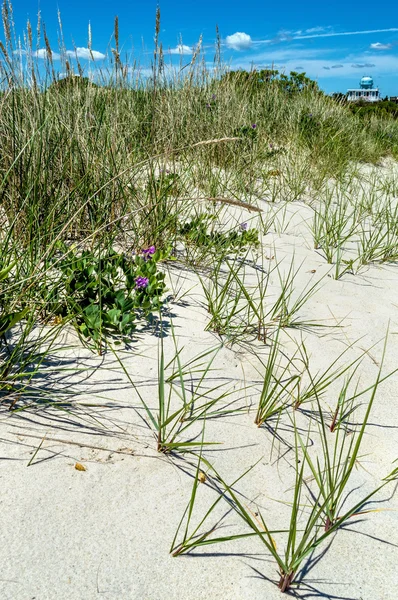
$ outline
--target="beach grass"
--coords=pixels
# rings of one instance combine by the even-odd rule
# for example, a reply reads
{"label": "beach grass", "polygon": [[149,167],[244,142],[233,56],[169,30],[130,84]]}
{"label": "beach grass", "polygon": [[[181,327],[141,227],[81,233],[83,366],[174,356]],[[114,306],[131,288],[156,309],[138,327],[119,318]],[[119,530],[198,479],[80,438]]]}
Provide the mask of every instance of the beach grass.
{"label": "beach grass", "polygon": [[[169,69],[159,40],[160,12],[156,19],[155,53],[149,77],[138,64],[123,63],[118,44],[118,24],[115,20],[115,50],[107,66],[96,69],[95,81],[87,80],[77,58],[73,65],[61,47],[57,49],[67,76],[60,80],[45,33],[46,53],[42,62],[35,60],[29,24],[25,44],[19,53],[6,12],[6,42],[2,46],[0,105],[0,403],[11,412],[47,403],[54,407],[54,400],[36,381],[59,334],[75,329],[83,342],[100,355],[111,352],[141,406],[137,412],[153,434],[155,451],[170,458],[195,457],[197,464],[188,505],[170,550],[175,557],[202,546],[255,536],[278,565],[280,591],[288,592],[305,560],[354,515],[369,513],[368,503],[384,486],[397,480],[397,468],[347,509],[350,483],[379,386],[391,375],[382,371],[386,345],[374,385],[351,388],[370,347],[353,357],[354,343],[334,357],[328,368],[314,372],[303,336],[292,352],[285,332],[317,334],[326,325],[304,314],[329,276],[338,284],[348,275],[355,277],[370,265],[394,265],[398,258],[397,171],[377,176],[379,165],[391,164],[398,158],[398,121],[391,117],[374,114],[365,119],[313,87],[288,90],[278,79],[254,86],[252,77],[229,76],[216,44],[214,69],[207,69],[200,45],[184,69]],[[255,516],[236,490],[243,474],[228,485],[205,452],[220,442],[205,435],[208,422],[240,412],[264,434],[268,421],[288,424],[294,456],[289,464],[293,477],[289,517],[282,528],[271,529],[259,509]],[[331,269],[299,289],[297,282],[303,268],[293,252],[286,259],[270,252],[267,235],[285,235],[291,223],[287,209],[296,202],[305,205],[312,215],[306,226],[312,234],[314,255]],[[191,288],[182,293],[172,269],[192,275],[208,318],[205,331],[217,338],[217,344],[186,360],[170,308],[191,299]],[[148,400],[126,358],[125,346],[145,323],[157,337],[156,399]],[[245,344],[255,356],[260,383],[233,389],[212,380],[213,362],[223,347],[240,348]],[[248,529],[238,534],[215,536],[219,522],[206,523],[224,501]],[[217,498],[194,526],[192,520],[199,487],[205,481]],[[255,394],[254,411],[234,401],[231,395],[249,391]],[[333,410],[327,423],[325,395],[333,397]],[[315,456],[309,442],[315,434],[322,453]],[[358,399],[370,393],[363,416]],[[165,347],[166,336],[173,338],[173,352]],[[296,423],[305,416],[306,432]],[[283,545],[274,541],[278,535],[286,536]],[[255,472],[252,466],[243,475]]]}

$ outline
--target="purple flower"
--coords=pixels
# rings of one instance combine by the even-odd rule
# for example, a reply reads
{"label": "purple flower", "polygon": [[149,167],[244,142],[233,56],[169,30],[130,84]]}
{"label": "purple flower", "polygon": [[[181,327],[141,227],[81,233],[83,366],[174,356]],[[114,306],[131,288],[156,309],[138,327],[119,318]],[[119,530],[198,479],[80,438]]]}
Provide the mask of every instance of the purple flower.
{"label": "purple flower", "polygon": [[252,129],[256,129],[257,127],[257,123],[256,125],[255,123],[251,125]]}
{"label": "purple flower", "polygon": [[147,287],[149,283],[149,279],[145,277],[137,277],[135,280],[135,284],[136,289],[143,289]]}
{"label": "purple flower", "polygon": [[150,258],[155,254],[156,250],[155,246],[150,246],[149,248],[141,250],[144,257],[145,258],[147,259]]}
{"label": "purple flower", "polygon": [[248,225],[245,221],[244,223],[241,223],[240,226],[241,230],[246,231],[248,227]]}
{"label": "purple flower", "polygon": [[270,148],[273,149],[273,144],[269,144]]}
{"label": "purple flower", "polygon": [[216,94],[212,94],[212,100],[216,100]]}

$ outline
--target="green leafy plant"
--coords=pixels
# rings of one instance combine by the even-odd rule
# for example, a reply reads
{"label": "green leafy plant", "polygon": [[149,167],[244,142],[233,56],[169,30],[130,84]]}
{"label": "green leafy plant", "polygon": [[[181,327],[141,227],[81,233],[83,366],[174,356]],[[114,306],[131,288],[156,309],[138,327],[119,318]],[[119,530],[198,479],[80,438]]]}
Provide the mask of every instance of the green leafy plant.
{"label": "green leafy plant", "polygon": [[250,125],[245,125],[235,129],[234,131],[234,135],[241,137],[246,140],[248,140],[253,141],[257,139],[258,133],[258,127],[256,123],[254,123]]}
{"label": "green leafy plant", "polygon": [[183,192],[184,188],[181,178],[178,173],[171,172],[169,169],[161,169],[157,178],[154,178],[151,183],[158,198],[162,198],[170,196],[179,196]]}
{"label": "green leafy plant", "polygon": [[248,228],[247,223],[242,223],[238,229],[234,229],[227,231],[216,230],[214,224],[216,217],[213,215],[203,213],[197,215],[189,221],[186,222],[179,227],[178,233],[186,245],[195,247],[213,253],[242,252],[249,248],[255,248],[259,246],[258,230],[254,228]]}
{"label": "green leafy plant", "polygon": [[158,262],[169,257],[169,251],[156,250],[153,246],[129,257],[112,249],[102,252],[85,250],[79,253],[72,248],[63,247],[65,252],[61,260],[53,261],[56,273],[54,286],[47,293],[47,308],[52,314],[71,319],[81,337],[93,343],[100,353],[106,338],[113,337],[124,339],[131,335],[136,328],[136,322],[140,319],[151,319],[152,314],[159,311],[162,305],[162,296],[165,290],[164,275],[158,268]]}

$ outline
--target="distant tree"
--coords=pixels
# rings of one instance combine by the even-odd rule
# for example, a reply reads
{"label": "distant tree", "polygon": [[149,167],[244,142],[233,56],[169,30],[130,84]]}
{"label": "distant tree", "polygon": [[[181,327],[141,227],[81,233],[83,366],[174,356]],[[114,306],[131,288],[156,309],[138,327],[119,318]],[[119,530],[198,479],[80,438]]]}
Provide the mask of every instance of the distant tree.
{"label": "distant tree", "polygon": [[263,84],[272,82],[279,74],[277,70],[267,69],[259,70],[254,69],[250,71],[241,70],[233,71],[229,71],[222,76],[222,81],[234,82],[239,84],[246,85],[250,85],[256,87],[263,85]]}
{"label": "distant tree", "polygon": [[343,104],[344,103],[347,101],[347,94],[346,94],[339,92],[335,92],[337,93],[332,93],[332,96],[331,94],[332,99],[339,103]]}
{"label": "distant tree", "polygon": [[286,92],[292,94],[309,90],[313,91],[320,92],[317,82],[307,77],[305,72],[300,73],[293,71],[291,71],[289,76],[282,74],[279,79],[279,83],[282,89]]}
{"label": "distant tree", "polygon": [[237,71],[230,71],[221,77],[223,81],[233,82],[244,87],[255,89],[261,89],[261,86],[273,84],[277,85],[285,92],[291,94],[309,90],[320,92],[317,82],[307,77],[305,72],[301,73],[293,71],[288,75],[280,74],[278,70],[274,69],[262,69],[258,70],[254,69],[250,71],[239,70]]}
{"label": "distant tree", "polygon": [[85,89],[89,87],[97,88],[99,86],[93,82],[87,77],[83,77],[76,75],[69,75],[65,77],[60,79],[59,79],[51,84],[49,88],[51,90],[55,90],[62,91],[72,89]]}
{"label": "distant tree", "polygon": [[269,83],[277,79],[278,75],[279,75],[279,71],[274,69],[262,69],[257,72],[258,74],[258,81],[264,83]]}

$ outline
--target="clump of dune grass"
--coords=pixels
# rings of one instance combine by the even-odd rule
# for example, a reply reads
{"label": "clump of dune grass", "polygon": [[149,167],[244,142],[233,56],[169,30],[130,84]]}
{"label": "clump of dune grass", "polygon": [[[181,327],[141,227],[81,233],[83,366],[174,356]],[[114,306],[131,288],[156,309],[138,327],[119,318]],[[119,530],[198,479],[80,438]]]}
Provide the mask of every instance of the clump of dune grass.
{"label": "clump of dune grass", "polygon": [[183,361],[183,348],[179,348],[173,325],[172,331],[175,353],[167,359],[164,347],[161,326],[158,354],[157,401],[155,407],[141,392],[134,377],[124,365],[123,356],[114,349],[112,351],[140,401],[145,413],[144,420],[154,433],[157,451],[166,454],[172,454],[198,451],[205,447],[215,445],[216,441],[206,441],[201,434],[201,428],[194,434],[195,426],[209,419],[241,410],[230,398],[233,390],[229,389],[226,382],[212,384],[213,370],[213,362],[221,346],[217,346],[201,353],[185,363]]}
{"label": "clump of dune grass", "polygon": [[[185,512],[178,526],[171,548],[172,556],[179,556],[198,547],[252,537],[258,539],[277,564],[280,576],[277,584],[281,592],[289,592],[294,585],[296,578],[306,559],[354,516],[372,513],[369,502],[385,486],[396,481],[398,477],[398,468],[394,468],[375,488],[359,500],[350,501],[352,490],[350,479],[357,460],[377,390],[382,379],[382,371],[386,345],[384,345],[383,356],[365,413],[354,435],[348,436],[340,420],[333,435],[329,432],[323,419],[319,397],[317,401],[321,417],[320,426],[321,451],[315,457],[310,429],[303,439],[293,417],[292,422],[294,429],[294,480],[291,501],[287,503],[290,514],[285,528],[277,530],[270,529],[269,520],[257,505],[253,511],[236,490],[236,483],[257,465],[251,467],[230,485],[213,466],[205,459],[200,452],[191,495]],[[196,525],[192,525],[195,505],[201,481],[202,465],[206,468],[208,484],[218,496]],[[218,529],[226,526],[222,519],[216,517],[216,508],[221,500],[226,501],[229,508],[240,518],[247,532],[217,536]],[[214,519],[212,525],[207,524],[210,519]],[[329,436],[333,436],[333,442],[328,441]],[[310,473],[316,486],[311,483]]]}

